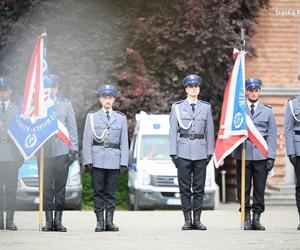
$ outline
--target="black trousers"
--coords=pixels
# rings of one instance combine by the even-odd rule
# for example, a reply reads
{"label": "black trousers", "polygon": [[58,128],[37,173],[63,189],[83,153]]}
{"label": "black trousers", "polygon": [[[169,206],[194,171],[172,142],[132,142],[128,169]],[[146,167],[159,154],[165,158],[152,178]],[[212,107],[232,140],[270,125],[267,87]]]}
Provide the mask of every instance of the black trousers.
{"label": "black trousers", "polygon": [[15,210],[16,202],[16,195],[18,176],[18,171],[22,163],[19,161],[10,162],[6,162],[0,161],[0,211],[6,210],[10,210],[14,211]]}
{"label": "black trousers", "polygon": [[[264,199],[265,188],[266,184],[267,176],[266,164],[267,160],[260,160],[258,161],[246,161],[245,178],[245,212],[249,212],[252,208],[253,212],[261,213],[264,212],[265,208]],[[240,203],[241,201],[241,160],[236,160],[236,174],[237,196]],[[253,183],[253,203],[251,207],[250,203],[250,191],[251,193],[252,181]]]}
{"label": "black trousers", "polygon": [[194,210],[194,211],[202,209],[204,192],[206,173],[207,159],[201,160],[196,160],[194,161],[181,158],[178,158],[178,177],[179,187],[181,199],[181,203],[183,212]]}
{"label": "black trousers", "polygon": [[93,191],[94,197],[94,209],[95,213],[100,212],[101,212],[105,209],[107,211],[111,211],[115,209],[115,205],[116,199],[115,194],[119,172],[119,169],[105,169],[97,168],[93,167],[91,175],[92,175],[92,184],[94,192]]}
{"label": "black trousers", "polygon": [[298,155],[296,158],[296,166],[294,167],[296,178],[296,183],[295,190],[296,202],[299,215],[300,213],[300,158]]}
{"label": "black trousers", "polygon": [[65,192],[68,174],[69,167],[68,160],[68,155],[64,155],[51,158],[46,158],[44,162],[44,193],[43,191],[44,199],[44,211],[50,211],[54,210],[59,211],[63,211],[65,203]]}

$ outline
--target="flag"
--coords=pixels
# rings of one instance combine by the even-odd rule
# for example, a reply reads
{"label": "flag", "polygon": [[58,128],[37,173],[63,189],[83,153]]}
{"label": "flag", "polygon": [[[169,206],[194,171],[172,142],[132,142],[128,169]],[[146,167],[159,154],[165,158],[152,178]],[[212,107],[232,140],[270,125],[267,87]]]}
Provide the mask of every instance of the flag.
{"label": "flag", "polygon": [[235,49],[234,54],[235,62],[231,73],[228,80],[225,91],[224,96],[221,114],[220,126],[214,152],[213,159],[215,166],[218,167],[225,158],[227,156],[247,138],[246,108],[245,93],[245,84],[244,86],[245,78],[244,66],[245,62],[245,52],[243,51],[239,52]]}
{"label": "flag", "polygon": [[245,51],[239,51],[235,49],[234,54],[235,62],[233,68],[226,86],[224,96],[221,114],[220,127],[213,157],[214,164],[218,168],[224,159],[230,154],[242,143],[248,138],[252,141],[265,157],[268,157],[268,149],[267,144],[263,137],[254,125],[252,120],[246,113],[245,84]]}
{"label": "flag", "polygon": [[44,47],[44,38],[46,37],[46,33],[44,33],[37,37],[27,73],[25,86],[23,102],[20,110],[13,120],[8,131],[9,134],[26,160],[36,153],[37,151],[50,137],[58,132],[58,124],[56,112],[53,99],[51,97],[50,92],[48,68],[46,60],[46,53]]}

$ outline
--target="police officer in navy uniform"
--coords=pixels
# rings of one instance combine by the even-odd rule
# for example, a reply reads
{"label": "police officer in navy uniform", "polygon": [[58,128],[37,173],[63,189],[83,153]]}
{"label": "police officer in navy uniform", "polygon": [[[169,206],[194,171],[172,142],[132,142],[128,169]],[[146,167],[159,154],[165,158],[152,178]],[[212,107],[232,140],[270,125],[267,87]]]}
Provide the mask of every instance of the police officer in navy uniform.
{"label": "police officer in navy uniform", "polygon": [[[275,118],[271,107],[260,102],[259,101],[261,90],[262,81],[257,78],[247,79],[245,84],[247,104],[246,111],[251,118],[255,126],[267,142],[268,148],[268,158],[266,158],[250,140],[246,140],[245,144],[246,154],[245,190],[245,219],[244,230],[265,230],[265,228],[260,222],[260,215],[265,211],[264,196],[267,176],[273,167],[276,154],[276,149],[277,131]],[[241,201],[241,145],[232,154],[233,158],[236,159],[236,179],[238,200]],[[250,203],[250,194],[252,183],[253,181],[253,203],[251,207]],[[250,211],[252,210],[253,214],[252,223]]]}
{"label": "police officer in navy uniform", "polygon": [[[62,223],[62,215],[65,203],[65,193],[69,167],[70,164],[76,159],[78,150],[78,140],[77,127],[75,115],[71,102],[66,99],[60,98],[57,96],[60,79],[57,75],[53,74],[49,76],[49,82],[51,89],[51,95],[54,100],[57,118],[65,127],[68,131],[70,139],[70,146],[64,142],[56,135],[52,136],[44,145],[45,152],[44,187],[44,207],[46,219],[45,225],[42,229],[42,231],[53,231],[66,232],[67,230]],[[55,211],[53,217],[53,210]]]}
{"label": "police officer in navy uniform", "polygon": [[291,163],[294,167],[296,178],[295,194],[296,198],[296,203],[298,211],[299,217],[299,224],[296,230],[300,230],[300,96],[296,96],[289,100],[286,107],[284,124],[285,130],[285,141],[287,154]]}
{"label": "police officer in navy uniform", "polygon": [[[23,159],[19,151],[9,136],[7,132],[8,129],[12,120],[17,113],[17,106],[11,101],[12,89],[12,83],[6,78],[1,77],[0,80],[0,138],[0,230],[6,229],[9,230],[18,230],[14,222],[14,214],[16,203],[16,195],[18,176],[18,170],[22,164]],[[4,218],[3,211],[6,210],[6,224],[4,228]]]}
{"label": "police officer in navy uniform", "polygon": [[[119,231],[119,228],[113,223],[113,219],[116,199],[115,194],[119,172],[123,172],[127,171],[128,161],[128,142],[127,119],[123,113],[112,109],[117,93],[116,87],[111,85],[102,85],[99,89],[99,99],[102,107],[96,112],[91,112],[87,115],[83,137],[83,162],[85,166],[91,169],[92,180],[92,184],[94,191],[94,211],[96,215],[97,221],[95,232],[110,231]],[[106,213],[104,221],[104,209]]]}
{"label": "police officer in navy uniform", "polygon": [[[185,221],[182,230],[189,230],[193,229],[200,230],[206,230],[207,228],[200,221],[201,214],[202,210],[207,164],[210,160],[213,154],[214,148],[214,130],[211,106],[209,103],[197,99],[200,92],[200,88],[202,81],[200,76],[193,74],[183,78],[183,84],[188,97],[184,100],[176,102],[172,105],[170,117],[170,155],[174,164],[178,170],[178,179],[181,198],[181,203]],[[193,209],[193,222],[191,212]]]}

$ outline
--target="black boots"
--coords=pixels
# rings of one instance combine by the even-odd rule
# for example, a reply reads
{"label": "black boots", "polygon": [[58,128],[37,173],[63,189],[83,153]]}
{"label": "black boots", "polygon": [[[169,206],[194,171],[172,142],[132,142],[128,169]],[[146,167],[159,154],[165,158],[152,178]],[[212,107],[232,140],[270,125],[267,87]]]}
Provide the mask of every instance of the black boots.
{"label": "black boots", "polygon": [[105,231],[104,215],[104,211],[100,211],[102,212],[96,212],[97,222],[96,229],[95,227],[95,232],[101,232]]}
{"label": "black boots", "polygon": [[196,210],[198,211],[194,211],[193,215],[194,219],[193,228],[196,230],[207,230],[207,227],[200,222],[201,214],[201,210]]}
{"label": "black boots", "polygon": [[10,230],[15,231],[17,230],[17,228],[13,221],[14,217],[14,211],[10,211],[12,210],[6,212],[6,230]]}
{"label": "black boots", "polygon": [[67,232],[67,229],[63,226],[62,221],[62,213],[64,212],[60,211],[55,211],[54,226],[54,231],[63,232]]}
{"label": "black boots", "polygon": [[245,217],[244,230],[252,230],[251,217],[250,211],[248,211],[245,213]]}
{"label": "black boots", "polygon": [[106,219],[105,217],[106,225],[106,231],[119,231],[119,229],[116,225],[115,226],[113,222],[114,210],[108,211],[106,209]]}
{"label": "black boots", "polygon": [[42,231],[47,232],[52,231],[54,230],[53,226],[54,228],[53,219],[53,211],[45,211],[45,215],[46,221],[45,226],[42,227]]}
{"label": "black boots", "polygon": [[191,211],[185,211],[184,213],[183,211],[185,223],[184,224],[182,227],[182,230],[192,230],[192,224]]}
{"label": "black boots", "polygon": [[252,228],[254,230],[265,230],[265,227],[264,226],[260,224],[260,215],[262,214],[255,212],[253,212]]}
{"label": "black boots", "polygon": [[0,210],[0,230],[4,230],[4,223],[3,212],[4,211]]}

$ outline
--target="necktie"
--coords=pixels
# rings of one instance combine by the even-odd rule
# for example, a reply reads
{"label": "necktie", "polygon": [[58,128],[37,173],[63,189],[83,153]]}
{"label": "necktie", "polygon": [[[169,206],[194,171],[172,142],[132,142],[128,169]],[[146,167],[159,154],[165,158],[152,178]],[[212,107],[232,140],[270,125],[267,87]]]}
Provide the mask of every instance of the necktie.
{"label": "necktie", "polygon": [[193,113],[195,110],[195,105],[197,105],[193,103],[191,105]]}
{"label": "necktie", "polygon": [[2,102],[1,105],[1,109],[2,113],[5,113],[6,111],[6,106],[4,102]]}
{"label": "necktie", "polygon": [[109,111],[106,111],[106,115],[109,122],[110,116]]}
{"label": "necktie", "polygon": [[253,104],[251,104],[251,109],[250,111],[252,118],[254,114],[254,109],[255,105]]}

